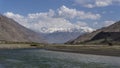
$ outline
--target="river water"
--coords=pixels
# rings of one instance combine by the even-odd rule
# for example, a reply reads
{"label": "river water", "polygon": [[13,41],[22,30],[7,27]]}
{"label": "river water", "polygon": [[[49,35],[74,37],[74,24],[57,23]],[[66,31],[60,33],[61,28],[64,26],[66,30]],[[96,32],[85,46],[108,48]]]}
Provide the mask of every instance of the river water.
{"label": "river water", "polygon": [[17,49],[19,50],[15,49],[17,50],[0,50],[0,68],[120,68],[120,57],[116,57],[104,56],[93,55],[85,54],[69,53],[63,52],[49,51],[41,49]]}

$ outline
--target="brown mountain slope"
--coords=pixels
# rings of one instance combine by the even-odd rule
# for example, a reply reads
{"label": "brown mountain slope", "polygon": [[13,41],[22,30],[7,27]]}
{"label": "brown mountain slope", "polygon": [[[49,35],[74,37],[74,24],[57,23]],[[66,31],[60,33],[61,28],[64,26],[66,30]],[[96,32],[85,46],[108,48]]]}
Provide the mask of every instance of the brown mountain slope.
{"label": "brown mountain slope", "polygon": [[12,19],[6,17],[2,15],[0,15],[0,40],[10,41],[15,42],[38,42],[42,43],[45,41],[41,38],[43,37],[40,37],[40,35],[22,26],[16,22]]}
{"label": "brown mountain slope", "polygon": [[[110,25],[110,26],[99,29],[91,33],[85,34],[80,36],[76,39],[71,41],[68,41],[67,44],[74,44],[87,43],[92,42],[97,43],[95,42],[99,43],[103,43],[104,41],[108,41],[109,39],[110,43],[112,41],[113,43],[113,41],[118,43],[119,41],[120,43],[120,21],[118,22],[117,22],[114,24]],[[101,41],[100,42],[100,40],[101,40]]]}

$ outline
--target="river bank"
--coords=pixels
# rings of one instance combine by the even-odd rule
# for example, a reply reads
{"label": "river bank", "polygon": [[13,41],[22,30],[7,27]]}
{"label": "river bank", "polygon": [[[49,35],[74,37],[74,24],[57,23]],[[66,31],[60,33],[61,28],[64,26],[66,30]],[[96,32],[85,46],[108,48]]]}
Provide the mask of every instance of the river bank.
{"label": "river bank", "polygon": [[84,45],[57,45],[51,44],[53,45],[47,44],[48,45],[39,44],[35,45],[37,46],[31,46],[31,44],[0,44],[0,50],[3,49],[1,50],[8,49],[33,49],[31,48],[38,49],[44,49],[52,51],[56,51],[69,52],[75,53],[86,54],[102,55],[109,56],[115,56],[120,57],[120,46],[110,46],[96,45],[88,45],[90,46],[86,45],[88,46]]}
{"label": "river bank", "polygon": [[97,45],[86,46],[74,45],[70,45],[66,46],[68,45],[54,46],[55,45],[51,46],[47,46],[46,48],[47,50],[56,51],[69,52],[75,53],[88,54],[100,55],[111,56],[115,56],[120,57],[120,46],[95,46]]}
{"label": "river bank", "polygon": [[0,44],[0,49],[15,49],[28,48],[33,48],[28,44]]}
{"label": "river bank", "polygon": [[[0,49],[24,49],[35,48],[43,48],[45,46],[42,44],[0,44]],[[38,47],[38,46],[39,46],[40,47]]]}

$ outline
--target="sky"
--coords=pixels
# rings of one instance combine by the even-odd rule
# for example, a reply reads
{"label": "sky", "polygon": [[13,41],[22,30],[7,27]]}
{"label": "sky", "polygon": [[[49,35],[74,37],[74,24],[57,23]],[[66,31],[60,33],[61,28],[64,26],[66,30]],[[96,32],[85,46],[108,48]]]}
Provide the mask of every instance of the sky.
{"label": "sky", "polygon": [[40,32],[44,31],[45,32],[55,30],[61,30],[65,29],[78,28],[85,27],[90,30],[108,26],[120,20],[120,0],[0,0],[0,13],[10,18],[12,18],[19,23],[24,26],[33,30]]}

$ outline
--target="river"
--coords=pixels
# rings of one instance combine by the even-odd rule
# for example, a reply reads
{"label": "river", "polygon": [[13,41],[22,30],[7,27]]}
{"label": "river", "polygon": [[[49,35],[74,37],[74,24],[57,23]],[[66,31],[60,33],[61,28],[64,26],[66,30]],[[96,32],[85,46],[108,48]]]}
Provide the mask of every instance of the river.
{"label": "river", "polygon": [[71,53],[61,52],[51,51],[40,49],[16,49],[12,50],[0,50],[0,68],[120,68],[120,57],[104,56],[93,55],[85,54]]}

